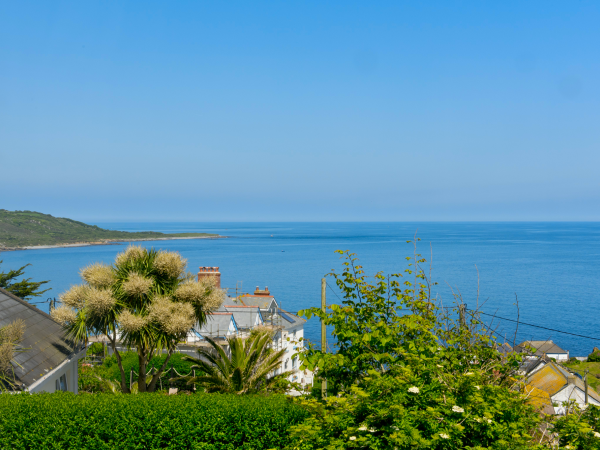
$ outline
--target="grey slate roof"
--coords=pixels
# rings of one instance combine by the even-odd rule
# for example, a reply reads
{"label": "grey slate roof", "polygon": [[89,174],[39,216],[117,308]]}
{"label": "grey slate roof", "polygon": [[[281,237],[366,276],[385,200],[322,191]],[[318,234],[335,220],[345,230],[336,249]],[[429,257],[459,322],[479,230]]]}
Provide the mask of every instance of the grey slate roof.
{"label": "grey slate roof", "polygon": [[234,320],[235,325],[235,320],[232,314],[227,312],[215,312],[207,316],[207,321],[198,332],[202,335],[207,335],[212,338],[219,337],[226,337],[231,321]]}
{"label": "grey slate roof", "polygon": [[275,307],[278,306],[277,302],[273,296],[253,295],[245,295],[239,297],[239,301],[244,305],[249,306],[257,306],[262,310],[266,310],[270,307],[273,302],[275,302]]}
{"label": "grey slate roof", "polygon": [[277,309],[276,314],[274,315],[270,313],[262,313],[266,324],[277,326],[282,326],[286,330],[288,330],[304,324],[306,320],[296,315],[286,311],[282,309]]}
{"label": "grey slate roof", "polygon": [[69,340],[61,326],[46,313],[0,287],[0,328],[18,319],[25,321],[25,327],[24,337],[20,345],[24,351],[16,353],[14,359],[21,367],[15,367],[15,374],[18,381],[28,386],[75,354],[79,349],[76,344]]}
{"label": "grey slate roof", "polygon": [[238,327],[242,329],[248,329],[254,327],[258,316],[260,316],[260,323],[264,322],[260,309],[256,306],[227,305],[222,305],[228,312],[232,313]]}
{"label": "grey slate roof", "polygon": [[526,352],[531,353],[531,348],[536,350],[532,353],[538,356],[542,356],[545,354],[567,354],[568,352],[564,350],[557,345],[551,340],[539,341],[530,341],[525,341],[514,348],[518,352]]}

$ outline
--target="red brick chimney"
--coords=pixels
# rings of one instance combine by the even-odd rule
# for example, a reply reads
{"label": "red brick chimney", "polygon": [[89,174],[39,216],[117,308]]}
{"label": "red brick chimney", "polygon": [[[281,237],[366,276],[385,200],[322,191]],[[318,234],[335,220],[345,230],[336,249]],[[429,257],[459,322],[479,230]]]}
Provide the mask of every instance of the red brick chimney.
{"label": "red brick chimney", "polygon": [[256,296],[270,296],[270,293],[268,288],[266,285],[264,290],[260,290],[258,286],[257,286],[255,291],[254,294]]}
{"label": "red brick chimney", "polygon": [[201,266],[198,273],[198,281],[200,281],[207,278],[212,277],[216,280],[216,285],[219,289],[221,286],[221,275],[219,271],[219,267],[215,267]]}

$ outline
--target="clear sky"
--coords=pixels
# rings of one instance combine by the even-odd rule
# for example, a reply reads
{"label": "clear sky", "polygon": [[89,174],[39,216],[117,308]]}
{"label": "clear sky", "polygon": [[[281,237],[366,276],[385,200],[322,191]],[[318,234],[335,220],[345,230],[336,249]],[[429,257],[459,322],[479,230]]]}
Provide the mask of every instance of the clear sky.
{"label": "clear sky", "polygon": [[600,3],[589,1],[416,2],[397,1],[294,1],[262,2],[142,1],[0,2],[0,208],[33,210],[90,221],[117,220],[264,221],[409,220],[600,220]]}

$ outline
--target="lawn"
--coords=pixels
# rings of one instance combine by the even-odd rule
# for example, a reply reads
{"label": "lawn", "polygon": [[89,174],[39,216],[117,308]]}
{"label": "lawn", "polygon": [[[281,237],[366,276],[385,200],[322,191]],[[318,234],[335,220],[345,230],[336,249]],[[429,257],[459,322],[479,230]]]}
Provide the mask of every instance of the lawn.
{"label": "lawn", "polygon": [[581,362],[577,363],[569,362],[570,363],[563,364],[570,369],[579,373],[583,376],[586,370],[589,370],[588,381],[590,386],[598,392],[600,389],[600,378],[596,377],[600,375],[600,362]]}

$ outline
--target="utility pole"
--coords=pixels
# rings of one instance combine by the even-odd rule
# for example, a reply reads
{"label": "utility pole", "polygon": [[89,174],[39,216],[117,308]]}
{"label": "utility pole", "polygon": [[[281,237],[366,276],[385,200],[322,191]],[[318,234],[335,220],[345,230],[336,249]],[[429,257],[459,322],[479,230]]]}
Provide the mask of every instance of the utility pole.
{"label": "utility pole", "polygon": [[585,403],[587,406],[588,402],[588,377],[589,369],[587,370],[585,370],[584,385],[585,393]]}
{"label": "utility pole", "polygon": [[[325,326],[324,318],[321,321],[321,351],[326,354],[327,348],[326,325]],[[321,284],[321,308],[323,312],[326,313],[326,279],[322,277]],[[321,390],[322,398],[327,398],[327,380],[324,378],[322,378],[322,385]]]}
{"label": "utility pole", "polygon": [[461,303],[459,306],[459,318],[461,326],[461,327],[466,328],[466,312],[467,306],[465,303]]}

